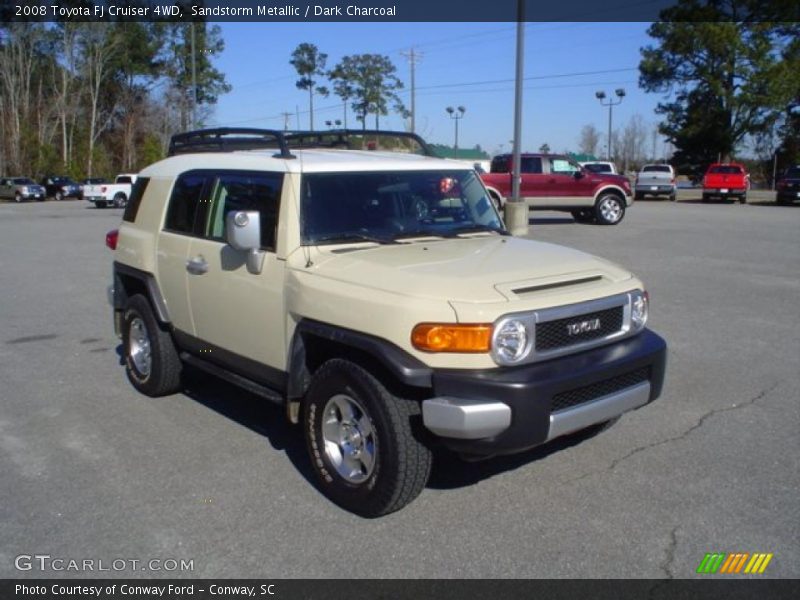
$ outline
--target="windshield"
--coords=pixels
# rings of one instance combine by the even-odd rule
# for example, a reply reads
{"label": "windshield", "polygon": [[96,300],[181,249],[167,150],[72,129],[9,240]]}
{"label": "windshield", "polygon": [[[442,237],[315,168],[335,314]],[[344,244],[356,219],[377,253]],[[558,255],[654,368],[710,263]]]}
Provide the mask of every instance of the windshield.
{"label": "windshield", "polygon": [[460,234],[487,231],[505,233],[499,216],[474,171],[407,171],[343,173],[314,173],[304,175],[301,190],[301,233],[303,245],[367,241],[381,243],[390,243],[398,239],[419,236],[455,236]]}
{"label": "windshield", "polygon": [[787,178],[800,178],[800,166],[796,167],[792,167],[788,169],[787,170],[785,174],[786,179]]}

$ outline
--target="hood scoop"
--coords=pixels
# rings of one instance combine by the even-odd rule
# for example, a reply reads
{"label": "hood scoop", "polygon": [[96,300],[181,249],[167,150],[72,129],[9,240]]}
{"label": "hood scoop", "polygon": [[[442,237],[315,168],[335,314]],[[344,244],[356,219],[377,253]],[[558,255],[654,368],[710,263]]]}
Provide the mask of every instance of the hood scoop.
{"label": "hood scoop", "polygon": [[549,290],[599,281],[604,278],[600,275],[591,276],[565,281],[560,281],[535,285],[531,285],[517,288],[511,290],[515,295],[522,296],[533,293]]}
{"label": "hood scoop", "polygon": [[604,272],[596,270],[579,272],[565,273],[558,275],[500,284],[494,287],[509,300],[520,300],[536,296],[541,296],[549,294],[557,294],[576,290],[583,286],[588,287],[595,286],[609,280]]}

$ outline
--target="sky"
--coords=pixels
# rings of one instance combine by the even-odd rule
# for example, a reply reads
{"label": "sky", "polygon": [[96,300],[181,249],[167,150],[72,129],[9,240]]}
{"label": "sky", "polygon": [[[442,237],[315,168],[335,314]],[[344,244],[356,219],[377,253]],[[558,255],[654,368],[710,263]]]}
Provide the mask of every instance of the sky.
{"label": "sky", "polygon": [[[412,49],[419,55],[416,70],[416,131],[431,143],[454,144],[455,123],[445,110],[448,105],[467,109],[459,123],[459,148],[471,148],[478,144],[490,154],[510,151],[513,131],[516,23],[220,23],[226,50],[213,61],[234,89],[222,97],[206,125],[270,128],[284,128],[284,112],[291,113],[289,128],[309,128],[308,92],[296,89],[297,74],[289,63],[292,51],[302,42],[312,43],[328,55],[327,67],[332,67],[345,55],[377,52],[392,59],[405,86],[400,98],[410,107],[410,64],[403,54]],[[534,23],[525,25],[524,96],[522,149],[533,152],[546,142],[554,152],[578,151],[581,127],[592,123],[603,135],[601,143],[604,149],[609,109],[601,105],[594,93],[603,89],[609,97],[617,87],[627,91],[622,103],[613,107],[613,129],[621,128],[638,113],[649,127],[659,121],[654,109],[662,97],[637,88],[640,49],[652,42],[646,33],[649,23]],[[326,129],[325,120],[343,119],[342,102],[333,94],[327,98],[315,97],[315,129]],[[381,118],[380,129],[403,129],[403,121],[398,115]],[[349,111],[348,127],[360,126]],[[663,139],[658,140],[659,152],[663,152]],[[374,126],[374,117],[369,117],[368,126]]]}

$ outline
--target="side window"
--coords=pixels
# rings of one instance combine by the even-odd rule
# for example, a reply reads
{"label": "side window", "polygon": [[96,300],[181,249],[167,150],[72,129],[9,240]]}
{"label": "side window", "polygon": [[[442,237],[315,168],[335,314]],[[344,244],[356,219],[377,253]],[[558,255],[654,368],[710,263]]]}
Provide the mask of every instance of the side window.
{"label": "side window", "polygon": [[520,168],[522,173],[535,174],[542,174],[542,163],[540,157],[521,157],[521,164]]}
{"label": "side window", "polygon": [[260,215],[262,249],[274,251],[275,247],[279,205],[283,173],[222,173],[215,179],[212,192],[212,207],[208,214],[205,229],[206,237],[224,242],[226,215],[232,211],[258,211]]}
{"label": "side window", "polygon": [[566,174],[570,175],[574,173],[579,170],[576,166],[569,161],[565,159],[551,159],[551,173],[556,174]]}
{"label": "side window", "polygon": [[149,177],[139,177],[132,188],[131,196],[126,206],[123,216],[123,221],[131,222],[135,222],[136,216],[143,196],[146,188],[149,181]]}
{"label": "side window", "polygon": [[164,229],[178,233],[195,234],[195,222],[201,203],[201,197],[207,178],[207,174],[199,172],[188,172],[179,176],[174,186],[170,200]]}
{"label": "side window", "polygon": [[496,156],[492,161],[490,167],[490,173],[505,173],[509,172],[508,163],[507,157],[503,156]]}

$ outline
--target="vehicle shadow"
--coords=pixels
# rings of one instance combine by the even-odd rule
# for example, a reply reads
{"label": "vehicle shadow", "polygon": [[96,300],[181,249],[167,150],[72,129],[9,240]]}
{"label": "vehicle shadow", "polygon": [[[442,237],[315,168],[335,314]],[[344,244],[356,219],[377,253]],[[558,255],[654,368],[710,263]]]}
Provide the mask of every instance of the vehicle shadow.
{"label": "vehicle shadow", "polygon": [[536,217],[529,217],[528,221],[529,225],[553,225],[574,224],[577,222],[571,217],[546,217],[538,216]]}
{"label": "vehicle shadow", "polygon": [[511,471],[546,458],[552,454],[577,445],[596,435],[599,430],[596,426],[556,439],[549,443],[518,454],[492,457],[486,460],[466,461],[454,453],[444,449],[437,449],[434,455],[434,460],[432,472],[427,487],[433,489],[446,490],[469,486],[503,473]]}
{"label": "vehicle shadow", "polygon": [[[302,434],[299,428],[291,425],[287,420],[282,408],[265,399],[227,382],[197,369],[184,365],[183,386],[181,393],[211,410],[264,437],[275,450],[283,451],[300,474],[312,485],[316,485],[315,476],[310,466]],[[116,349],[120,366],[125,365],[121,343]]]}

